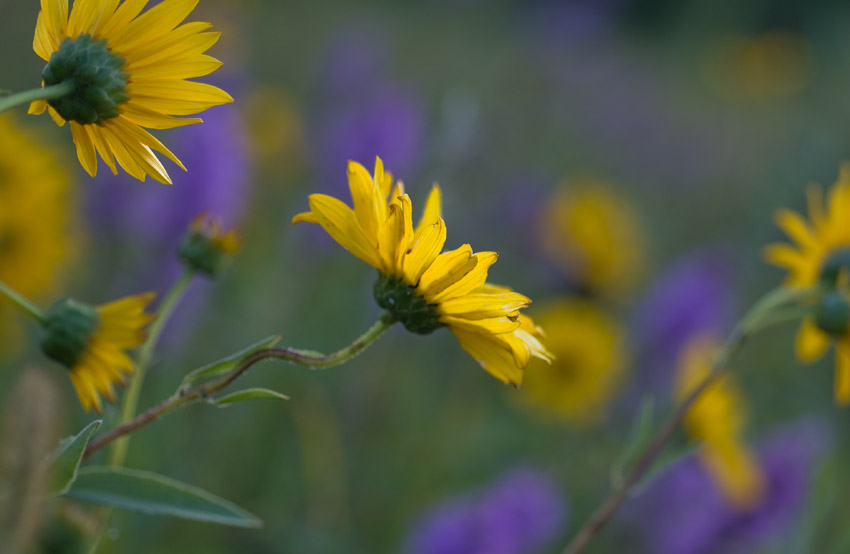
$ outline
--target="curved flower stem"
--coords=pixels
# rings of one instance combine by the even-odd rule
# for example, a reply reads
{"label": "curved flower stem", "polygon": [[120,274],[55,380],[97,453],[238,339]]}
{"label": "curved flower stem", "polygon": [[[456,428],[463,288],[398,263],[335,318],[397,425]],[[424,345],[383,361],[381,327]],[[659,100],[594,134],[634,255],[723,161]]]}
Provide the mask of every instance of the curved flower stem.
{"label": "curved flower stem", "polygon": [[28,299],[10,287],[2,281],[0,281],[0,294],[4,295],[9,300],[17,307],[43,325],[47,320],[45,313],[37,306]]}
{"label": "curved flower stem", "polygon": [[694,403],[707,388],[721,375],[726,371],[730,362],[741,350],[748,338],[760,331],[774,325],[802,317],[801,311],[788,306],[805,306],[821,292],[816,289],[789,289],[781,288],[768,293],[747,312],[733,330],[715,359],[710,373],[684,400],[642,453],[621,485],[608,496],[579,530],[561,554],[579,554],[611,518],[662,453]]}
{"label": "curved flower stem", "polygon": [[182,387],[159,404],[140,414],[135,418],[116,427],[89,443],[84,455],[85,459],[108,444],[145,426],[174,410],[199,401],[206,401],[214,394],[228,386],[259,362],[270,359],[277,359],[304,366],[314,370],[329,368],[347,362],[369,346],[396,322],[389,315],[384,315],[365,333],[348,346],[331,354],[326,354],[289,348],[272,348],[260,350],[246,357],[231,371],[217,378],[193,387]]}
{"label": "curved flower stem", "polygon": [[[186,291],[194,275],[193,271],[184,269],[161,302],[158,308],[155,320],[149,328],[147,338],[139,350],[135,365],[136,373],[133,377],[129,388],[122,402],[120,425],[130,421],[136,414],[139,400],[146,373],[155,349],[163,330]],[[110,465],[119,466],[123,465],[129,443],[129,437],[114,443],[110,459]]]}
{"label": "curved flower stem", "polygon": [[58,98],[68,94],[72,91],[74,87],[73,83],[67,81],[55,85],[41,88],[33,89],[13,94],[0,98],[0,113],[20,105],[29,103],[35,100],[48,100]]}

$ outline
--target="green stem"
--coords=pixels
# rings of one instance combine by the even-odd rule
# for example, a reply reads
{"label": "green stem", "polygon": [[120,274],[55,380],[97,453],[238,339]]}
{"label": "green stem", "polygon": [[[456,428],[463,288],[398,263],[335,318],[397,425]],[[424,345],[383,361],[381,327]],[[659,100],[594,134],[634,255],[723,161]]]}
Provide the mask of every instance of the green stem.
{"label": "green stem", "polygon": [[73,83],[66,81],[58,84],[46,87],[29,90],[13,94],[0,98],[0,113],[1,113],[22,104],[27,104],[35,100],[48,100],[62,97],[73,91],[74,87]]}
{"label": "green stem", "polygon": [[[193,271],[184,269],[161,302],[158,308],[155,320],[148,329],[148,337],[139,350],[135,365],[136,373],[133,377],[129,388],[122,401],[120,424],[128,423],[136,414],[139,400],[146,374],[156,346],[166,325],[179,302],[185,293],[194,275]],[[125,438],[116,442],[112,450],[110,458],[110,465],[119,466],[123,465],[129,444],[129,438]]]}
{"label": "green stem", "polygon": [[231,371],[217,378],[193,387],[182,387],[159,404],[140,414],[136,417],[100,436],[87,446],[84,456],[86,458],[110,443],[148,425],[166,414],[184,406],[201,401],[206,401],[213,395],[231,384],[256,364],[266,359],[277,359],[314,369],[324,369],[339,365],[348,361],[364,350],[375,341],[394,324],[395,320],[385,314],[366,332],[348,346],[336,352],[329,354],[286,348],[271,348],[257,351],[247,356]]}
{"label": "green stem", "polygon": [[47,318],[44,312],[36,305],[2,281],[0,281],[0,294],[4,295],[9,300],[18,308],[36,320],[41,324],[45,324]]}
{"label": "green stem", "polygon": [[716,379],[726,371],[731,360],[738,354],[749,337],[769,327],[802,316],[801,312],[794,309],[796,306],[808,304],[822,292],[817,289],[790,289],[780,288],[768,293],[745,314],[733,330],[713,362],[711,372],[688,396],[678,407],[640,456],[620,486],[615,488],[579,530],[561,554],[579,554],[612,517],[663,452],[693,404]]}

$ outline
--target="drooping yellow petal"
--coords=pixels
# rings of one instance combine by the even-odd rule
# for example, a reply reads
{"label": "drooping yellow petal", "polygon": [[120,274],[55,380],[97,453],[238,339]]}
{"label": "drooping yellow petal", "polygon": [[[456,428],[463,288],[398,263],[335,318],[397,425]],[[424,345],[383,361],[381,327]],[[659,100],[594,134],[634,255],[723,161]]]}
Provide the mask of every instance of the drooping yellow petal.
{"label": "drooping yellow petal", "polygon": [[486,335],[456,327],[450,327],[464,350],[468,353],[487,371],[496,378],[503,382],[517,387],[522,383],[523,373],[522,368],[517,366],[511,353],[492,340]]}
{"label": "drooping yellow petal", "polygon": [[453,329],[460,328],[471,331],[493,335],[509,334],[516,330],[521,326],[518,320],[509,318],[504,316],[478,319],[468,319],[446,315],[440,317],[440,321]]}
{"label": "drooping yellow petal", "polygon": [[796,341],[796,353],[801,362],[808,363],[812,363],[820,359],[826,352],[830,343],[830,336],[824,331],[817,327],[814,321],[811,317],[806,317],[802,321],[797,334]]}
{"label": "drooping yellow petal", "polygon": [[28,110],[28,114],[33,115],[39,115],[43,113],[47,110],[48,106],[47,102],[44,100],[37,100],[30,103]]}
{"label": "drooping yellow petal", "polygon": [[353,211],[338,199],[323,194],[314,194],[309,196],[309,203],[313,216],[331,237],[344,248],[363,261],[379,270],[383,268],[376,246],[370,242],[359,224]]}
{"label": "drooping yellow petal", "polygon": [[775,218],[777,225],[784,230],[789,237],[794,241],[803,246],[809,246],[814,242],[814,238],[808,226],[803,218],[798,213],[785,209],[781,209],[776,212]]}
{"label": "drooping yellow petal", "polygon": [[92,177],[96,175],[97,165],[97,159],[93,142],[83,126],[73,121],[70,124],[74,143],[76,146],[77,155],[81,164],[88,174]]}

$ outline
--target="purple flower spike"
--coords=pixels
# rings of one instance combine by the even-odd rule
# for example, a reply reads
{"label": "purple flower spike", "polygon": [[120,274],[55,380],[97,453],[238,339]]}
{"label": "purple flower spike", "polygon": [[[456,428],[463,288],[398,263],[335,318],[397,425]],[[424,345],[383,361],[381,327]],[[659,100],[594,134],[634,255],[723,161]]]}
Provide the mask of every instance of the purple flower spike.
{"label": "purple flower spike", "polygon": [[821,422],[808,421],[787,427],[764,441],[759,449],[760,459],[767,483],[764,496],[755,508],[744,512],[728,504],[717,491],[713,481],[693,456],[677,464],[655,482],[642,498],[637,499],[630,509],[629,516],[639,527],[651,552],[659,554],[720,554],[728,552],[751,552],[792,535],[808,495],[817,461],[829,447],[830,435]]}
{"label": "purple flower spike", "polygon": [[557,494],[557,487],[547,476],[533,469],[520,468],[507,473],[485,490],[475,494],[447,501],[433,509],[420,520],[408,541],[407,553],[414,554],[531,554],[546,546],[554,537],[566,519],[566,507],[561,497]]}

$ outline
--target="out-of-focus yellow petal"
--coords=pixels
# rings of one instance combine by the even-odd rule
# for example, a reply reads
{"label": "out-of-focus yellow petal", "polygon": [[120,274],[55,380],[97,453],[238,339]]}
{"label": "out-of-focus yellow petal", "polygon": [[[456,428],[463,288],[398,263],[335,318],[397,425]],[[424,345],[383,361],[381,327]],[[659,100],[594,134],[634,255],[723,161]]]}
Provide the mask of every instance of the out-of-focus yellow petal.
{"label": "out-of-focus yellow petal", "polygon": [[826,352],[831,341],[830,336],[824,331],[817,327],[814,321],[811,317],[807,317],[802,320],[796,338],[796,353],[799,359],[805,363],[812,363],[820,359]]}

